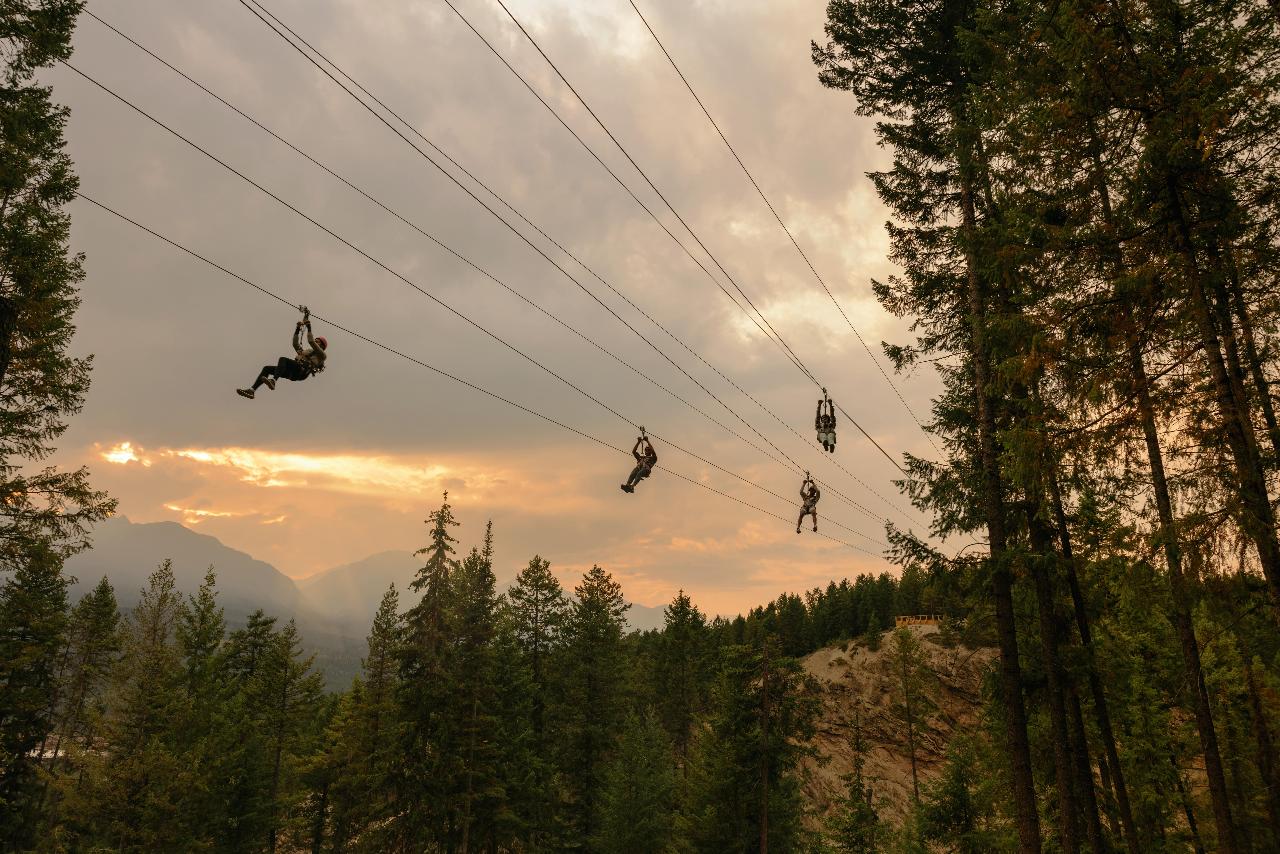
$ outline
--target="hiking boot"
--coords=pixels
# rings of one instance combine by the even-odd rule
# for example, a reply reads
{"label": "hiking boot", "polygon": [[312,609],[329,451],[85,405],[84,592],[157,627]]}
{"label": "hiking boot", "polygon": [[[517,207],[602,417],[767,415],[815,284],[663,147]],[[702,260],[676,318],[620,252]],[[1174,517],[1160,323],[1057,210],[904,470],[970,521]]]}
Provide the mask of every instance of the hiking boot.
{"label": "hiking boot", "polygon": [[251,389],[237,389],[237,394],[248,399],[254,399],[256,393]]}

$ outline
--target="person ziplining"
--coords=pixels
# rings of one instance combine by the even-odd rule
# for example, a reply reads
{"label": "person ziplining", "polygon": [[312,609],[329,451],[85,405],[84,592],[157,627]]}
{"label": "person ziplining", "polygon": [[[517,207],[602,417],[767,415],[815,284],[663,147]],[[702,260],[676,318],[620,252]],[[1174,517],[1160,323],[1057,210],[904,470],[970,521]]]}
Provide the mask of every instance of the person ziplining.
{"label": "person ziplining", "polygon": [[802,508],[797,521],[796,534],[801,533],[801,526],[806,516],[812,516],[814,532],[818,532],[816,508],[821,493],[808,472],[806,472],[806,477],[800,489],[800,496],[802,500]]}
{"label": "person ziplining", "polygon": [[823,391],[824,397],[817,402],[817,410],[815,418],[815,426],[818,442],[829,452],[834,453],[836,441],[836,419],[834,405],[824,387]]}
{"label": "person ziplining", "polygon": [[[275,365],[264,366],[251,387],[237,389],[238,395],[253,400],[258,388],[265,384],[271,390],[275,389],[277,380],[303,381],[314,374],[322,372],[325,368],[327,340],[324,336],[313,336],[309,312],[306,306],[299,306],[304,318],[297,322],[292,342],[296,354],[295,358],[281,357]],[[304,328],[309,349],[302,349],[302,336]]]}
{"label": "person ziplining", "polygon": [[628,478],[627,482],[621,485],[623,492],[634,493],[635,487],[640,481],[649,477],[658,459],[655,449],[642,428],[640,437],[638,437],[632,452],[637,464]]}

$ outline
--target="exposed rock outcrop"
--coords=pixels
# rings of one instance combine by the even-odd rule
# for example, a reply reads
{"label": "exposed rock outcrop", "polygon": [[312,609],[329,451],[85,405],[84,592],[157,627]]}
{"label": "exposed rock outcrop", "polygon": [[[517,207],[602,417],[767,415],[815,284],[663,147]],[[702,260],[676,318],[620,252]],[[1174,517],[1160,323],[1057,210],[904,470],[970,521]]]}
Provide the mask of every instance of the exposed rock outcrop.
{"label": "exposed rock outcrop", "polygon": [[[912,795],[911,768],[905,721],[895,708],[901,705],[901,684],[892,667],[889,633],[875,652],[859,641],[819,650],[802,659],[803,667],[821,686],[823,710],[813,742],[823,760],[806,762],[805,793],[818,815],[826,815],[845,792],[843,777],[852,771],[851,727],[856,715],[860,722],[865,750],[864,777],[873,788],[876,805],[883,818],[897,822],[905,812]],[[929,675],[925,689],[934,708],[916,723],[917,763],[921,785],[939,775],[950,738],[958,732],[975,728],[980,714],[982,681],[996,654],[996,649],[941,646],[937,626],[913,626],[910,630],[919,636]]]}

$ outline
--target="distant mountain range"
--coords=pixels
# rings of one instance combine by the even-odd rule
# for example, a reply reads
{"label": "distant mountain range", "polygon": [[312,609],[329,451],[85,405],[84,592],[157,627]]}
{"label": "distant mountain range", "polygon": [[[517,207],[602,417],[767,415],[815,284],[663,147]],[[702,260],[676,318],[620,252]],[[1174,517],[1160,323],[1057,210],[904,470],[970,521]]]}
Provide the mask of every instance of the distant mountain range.
{"label": "distant mountain range", "polygon": [[[93,548],[68,560],[66,573],[77,579],[70,592],[73,602],[105,576],[111,581],[122,608],[135,604],[150,575],[165,558],[171,560],[177,586],[183,594],[195,593],[210,565],[216,571],[219,600],[232,627],[239,625],[249,613],[258,608],[280,620],[297,619],[305,643],[313,650],[332,687],[344,687],[358,671],[367,631],[383,594],[393,582],[403,597],[421,561],[408,552],[386,551],[294,581],[271,565],[175,522],[134,523],[122,516],[104,521],[93,530]],[[627,615],[632,628],[641,631],[662,626],[664,608],[632,605]]]}

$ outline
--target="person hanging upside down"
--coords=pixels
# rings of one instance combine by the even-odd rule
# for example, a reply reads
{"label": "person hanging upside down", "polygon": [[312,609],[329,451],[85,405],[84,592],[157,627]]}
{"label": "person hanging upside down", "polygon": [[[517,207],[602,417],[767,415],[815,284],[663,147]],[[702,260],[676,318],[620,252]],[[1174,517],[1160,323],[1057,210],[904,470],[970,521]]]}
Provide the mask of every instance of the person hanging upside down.
{"label": "person hanging upside down", "polygon": [[820,492],[815,483],[810,477],[806,476],[800,491],[800,496],[802,500],[802,508],[797,521],[796,534],[801,533],[801,524],[806,516],[812,516],[813,524],[812,531],[817,532],[817,522],[816,507],[820,497]]}
{"label": "person hanging upside down", "polygon": [[643,433],[637,440],[632,453],[637,463],[626,483],[620,486],[623,491],[633,493],[637,484],[642,480],[649,477],[658,459],[652,444]]}
{"label": "person hanging upside down", "polygon": [[[322,336],[313,336],[308,311],[304,311],[304,319],[297,323],[292,343],[296,354],[295,358],[281,357],[275,365],[264,365],[251,388],[237,389],[237,393],[243,397],[253,400],[256,390],[264,384],[270,389],[275,390],[277,380],[303,381],[312,375],[324,370],[326,357],[327,339]],[[302,334],[305,327],[309,349],[302,349]]]}

